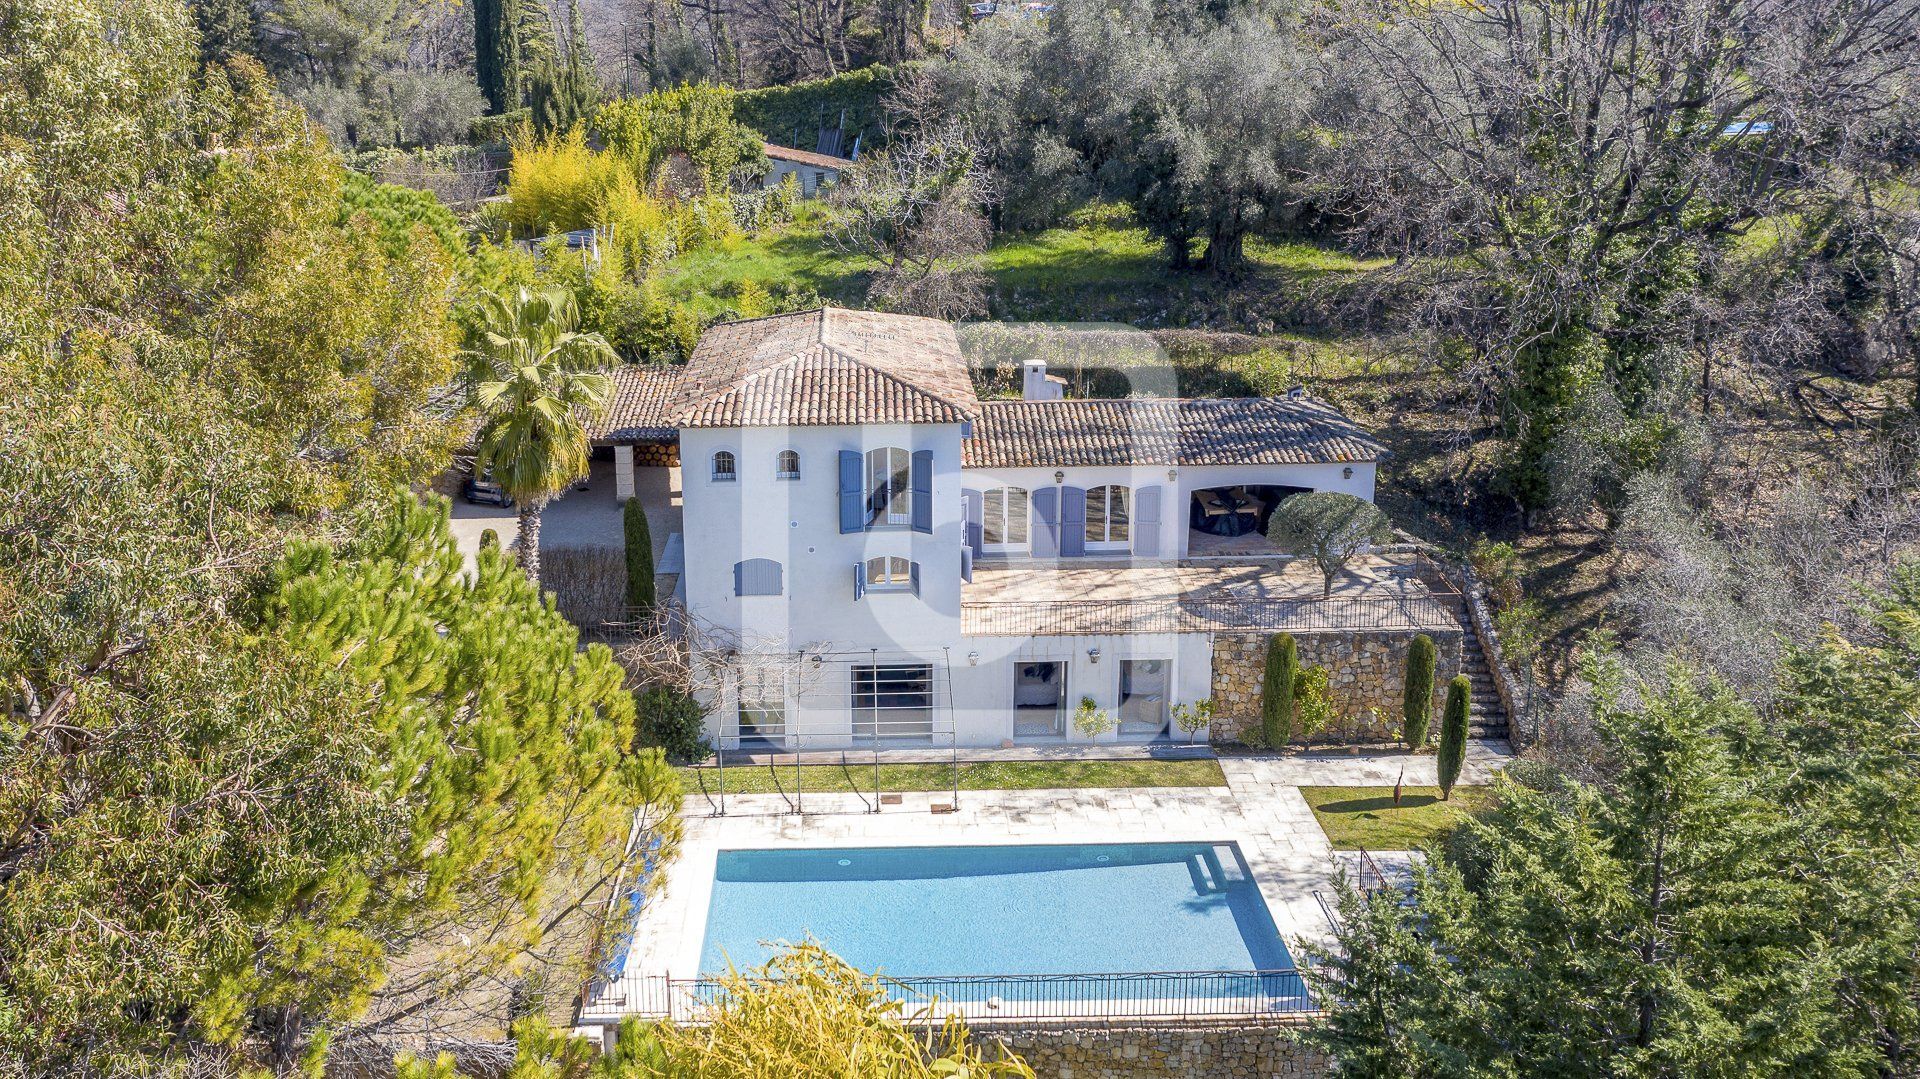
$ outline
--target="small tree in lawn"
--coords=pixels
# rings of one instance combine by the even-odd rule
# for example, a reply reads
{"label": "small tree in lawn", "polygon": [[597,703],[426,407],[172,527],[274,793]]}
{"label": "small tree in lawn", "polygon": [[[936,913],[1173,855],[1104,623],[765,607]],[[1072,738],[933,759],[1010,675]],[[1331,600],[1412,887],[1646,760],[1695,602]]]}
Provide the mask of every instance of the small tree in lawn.
{"label": "small tree in lawn", "polygon": [[1338,492],[1314,492],[1293,495],[1281,502],[1268,523],[1267,538],[1287,554],[1312,559],[1323,575],[1323,598],[1330,598],[1332,584],[1357,552],[1366,546],[1384,543],[1391,539],[1392,529],[1384,514],[1373,504],[1355,496]]}
{"label": "small tree in lawn", "polygon": [[1173,706],[1172,714],[1178,729],[1189,734],[1190,744],[1196,740],[1197,733],[1210,725],[1214,712],[1214,702],[1209,697],[1190,703],[1181,703]]}
{"label": "small tree in lawn", "polygon": [[1425,747],[1428,738],[1437,654],[1433,640],[1427,634],[1419,634],[1411,641],[1408,652],[1404,686],[1403,717],[1403,736],[1410,749],[1417,752]]}
{"label": "small tree in lawn", "polygon": [[1096,739],[1114,729],[1115,722],[1111,713],[1099,707],[1091,696],[1082,696],[1073,717],[1073,725],[1078,732],[1090,739]]}
{"label": "small tree in lawn", "polygon": [[627,584],[625,596],[627,605],[643,616],[652,608],[656,600],[654,559],[652,555],[649,525],[639,497],[628,499],[623,511]]}
{"label": "small tree in lawn", "polygon": [[1459,675],[1450,682],[1443,718],[1443,724],[1437,754],[1436,767],[1443,800],[1448,800],[1461,771],[1469,728],[1471,681],[1466,675]]}
{"label": "small tree in lawn", "polygon": [[1291,634],[1282,633],[1269,638],[1261,699],[1261,727],[1263,740],[1269,748],[1280,749],[1291,739],[1294,716],[1294,690],[1298,669],[1297,645]]}

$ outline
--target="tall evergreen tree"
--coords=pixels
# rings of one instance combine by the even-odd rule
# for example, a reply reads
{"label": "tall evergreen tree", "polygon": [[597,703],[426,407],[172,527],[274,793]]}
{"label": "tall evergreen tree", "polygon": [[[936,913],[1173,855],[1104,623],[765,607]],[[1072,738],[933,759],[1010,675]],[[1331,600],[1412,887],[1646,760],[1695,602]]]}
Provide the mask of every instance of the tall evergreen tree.
{"label": "tall evergreen tree", "polygon": [[256,54],[257,21],[251,0],[193,0],[191,7],[199,37],[200,54],[203,65],[222,63],[235,56]]}
{"label": "tall evergreen tree", "polygon": [[524,79],[521,33],[527,0],[474,0],[473,14],[476,75],[491,114],[503,114],[521,107]]}
{"label": "tall evergreen tree", "polygon": [[639,612],[650,610],[655,603],[656,595],[655,570],[649,524],[640,499],[635,497],[628,499],[623,510],[623,519],[627,580],[625,596],[627,606]]}
{"label": "tall evergreen tree", "polygon": [[1409,749],[1418,752],[1427,744],[1433,695],[1436,663],[1436,647],[1431,637],[1423,633],[1416,636],[1409,645],[1403,691],[1403,735]]}
{"label": "tall evergreen tree", "polygon": [[1471,703],[1471,680],[1463,674],[1452,679],[1449,685],[1444,709],[1441,735],[1437,752],[1436,767],[1443,799],[1448,799],[1462,769],[1469,730]]}
{"label": "tall evergreen tree", "polygon": [[1288,632],[1269,637],[1261,696],[1261,723],[1262,737],[1268,748],[1277,749],[1284,747],[1292,736],[1294,724],[1294,691],[1299,669],[1296,640]]}

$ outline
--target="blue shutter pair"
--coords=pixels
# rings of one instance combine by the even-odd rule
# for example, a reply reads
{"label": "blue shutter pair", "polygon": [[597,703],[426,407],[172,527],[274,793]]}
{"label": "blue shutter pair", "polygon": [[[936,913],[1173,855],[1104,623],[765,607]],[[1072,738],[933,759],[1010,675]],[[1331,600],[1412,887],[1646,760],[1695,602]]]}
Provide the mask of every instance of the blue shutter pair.
{"label": "blue shutter pair", "polygon": [[[859,451],[843,450],[838,452],[838,504],[840,533],[847,534],[865,531],[867,524],[867,512],[863,457]],[[933,452],[925,450],[912,452],[910,473],[911,485],[910,523],[913,531],[932,534],[932,494]]]}
{"label": "blue shutter pair", "polygon": [[1030,534],[1031,552],[1034,557],[1078,557],[1085,554],[1085,521],[1086,493],[1084,489],[1072,487],[1041,487],[1032,492],[1030,498]]}

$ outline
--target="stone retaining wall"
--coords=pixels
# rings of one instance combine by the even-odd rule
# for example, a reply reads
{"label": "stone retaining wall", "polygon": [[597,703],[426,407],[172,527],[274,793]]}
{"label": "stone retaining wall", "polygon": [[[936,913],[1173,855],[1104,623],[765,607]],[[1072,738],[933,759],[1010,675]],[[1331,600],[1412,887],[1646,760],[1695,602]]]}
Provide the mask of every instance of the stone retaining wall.
{"label": "stone retaining wall", "polygon": [[1320,1052],[1294,1043],[1296,1024],[1278,1025],[1224,1025],[1209,1027],[1108,1027],[1067,1029],[1044,1027],[1005,1029],[996,1027],[976,1028],[971,1034],[977,1042],[990,1047],[997,1040],[1024,1058],[1039,1079],[1314,1079],[1329,1073],[1328,1061]]}
{"label": "stone retaining wall", "polygon": [[[1326,667],[1338,719],[1310,741],[1321,744],[1379,743],[1398,740],[1401,730],[1406,656],[1414,631],[1294,633],[1300,664]],[[1217,634],[1214,643],[1212,689],[1216,710],[1213,732],[1214,740],[1248,742],[1248,729],[1258,730],[1268,634]],[[1457,628],[1426,631],[1436,644],[1434,727],[1437,731],[1447,683],[1460,671],[1463,631]]]}

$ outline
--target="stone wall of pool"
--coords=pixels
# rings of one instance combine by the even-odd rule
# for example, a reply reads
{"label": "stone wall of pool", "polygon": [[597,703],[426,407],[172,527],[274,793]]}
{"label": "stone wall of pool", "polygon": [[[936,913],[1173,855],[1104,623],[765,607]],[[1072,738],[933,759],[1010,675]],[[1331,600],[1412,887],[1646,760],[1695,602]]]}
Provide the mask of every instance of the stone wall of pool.
{"label": "stone wall of pool", "polygon": [[1327,1056],[1294,1040],[1301,1021],[1253,1024],[1118,1026],[978,1026],[971,1036],[986,1049],[1000,1044],[1020,1055],[1044,1079],[1317,1079],[1330,1073]]}

